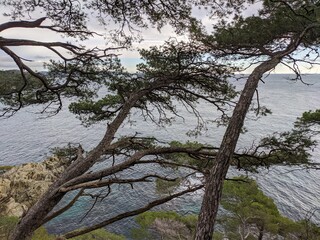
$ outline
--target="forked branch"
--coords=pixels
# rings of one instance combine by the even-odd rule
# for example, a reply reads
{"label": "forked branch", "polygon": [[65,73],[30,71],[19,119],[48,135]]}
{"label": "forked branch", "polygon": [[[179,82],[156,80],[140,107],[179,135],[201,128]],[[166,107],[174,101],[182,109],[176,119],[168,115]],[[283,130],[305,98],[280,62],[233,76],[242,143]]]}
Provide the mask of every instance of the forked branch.
{"label": "forked branch", "polygon": [[151,202],[142,207],[135,210],[126,212],[101,222],[95,225],[88,227],[80,229],[67,233],[62,237],[64,237],[68,239],[74,237],[85,234],[87,233],[103,227],[120,220],[140,214],[149,210],[156,206],[163,204],[173,199],[177,198],[186,194],[194,192],[202,188],[203,188],[204,185],[200,185],[192,187],[191,187],[183,191],[164,197]]}

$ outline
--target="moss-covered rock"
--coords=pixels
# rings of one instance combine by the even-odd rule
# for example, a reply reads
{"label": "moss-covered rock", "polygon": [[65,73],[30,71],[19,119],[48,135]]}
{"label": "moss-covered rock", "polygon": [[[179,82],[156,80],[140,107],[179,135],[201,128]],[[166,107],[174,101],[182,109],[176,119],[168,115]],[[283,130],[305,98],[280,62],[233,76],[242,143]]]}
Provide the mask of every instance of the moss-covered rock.
{"label": "moss-covered rock", "polygon": [[64,170],[67,164],[67,161],[56,157],[51,157],[40,163],[27,163],[19,166],[13,167],[1,175],[0,176],[0,200],[1,204],[0,209],[0,216],[12,216],[21,217],[25,211],[33,205],[37,200],[49,187],[53,182]]}
{"label": "moss-covered rock", "polygon": [[136,217],[136,222],[138,223],[139,227],[132,230],[132,237],[138,240],[157,239],[160,237],[161,239],[172,240],[178,239],[185,240],[191,240],[194,238],[195,228],[197,220],[197,215],[187,215],[183,216],[175,212],[171,211],[150,211],[141,214]]}
{"label": "moss-covered rock", "polygon": [[14,167],[15,166],[0,166],[0,174],[2,174],[7,171]]}

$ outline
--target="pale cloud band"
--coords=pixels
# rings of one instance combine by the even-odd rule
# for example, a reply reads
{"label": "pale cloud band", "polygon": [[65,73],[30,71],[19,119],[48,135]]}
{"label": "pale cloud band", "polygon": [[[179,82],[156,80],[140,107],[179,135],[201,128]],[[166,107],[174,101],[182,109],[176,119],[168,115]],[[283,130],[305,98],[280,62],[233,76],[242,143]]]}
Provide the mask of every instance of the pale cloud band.
{"label": "pale cloud band", "polygon": [[[124,50],[117,52],[122,63],[128,71],[132,72],[136,71],[136,64],[141,63],[142,61],[139,56],[138,49],[143,48],[148,48],[152,46],[160,46],[167,40],[173,37],[179,40],[187,41],[187,36],[178,36],[170,26],[165,26],[159,31],[156,29],[152,28],[141,30],[141,34],[144,39],[138,43],[134,43],[130,50]],[[43,70],[44,63],[51,59],[57,60],[59,59],[53,52],[41,47],[15,47],[14,49],[18,55],[24,59],[30,60],[28,64],[31,67],[36,70]],[[1,37],[10,38],[22,39],[39,40],[47,42],[56,41],[64,41],[69,40],[53,32],[47,30],[37,29],[10,29],[1,33]],[[207,16],[199,9],[194,9],[193,14],[196,18],[201,19],[202,23],[208,30],[211,29],[215,21],[211,18]],[[85,44],[88,48],[99,47],[104,48],[107,43],[106,39],[102,37],[96,36],[93,38],[84,42],[80,42],[80,44]],[[0,70],[5,69],[13,69],[17,68],[15,64],[10,57],[6,56],[4,52],[0,51]],[[309,69],[309,66],[301,64],[300,70],[305,73],[320,73],[318,68]],[[285,66],[279,65],[274,72],[277,73],[288,73],[289,71]],[[99,33],[108,34],[102,27],[96,25],[91,24],[93,29]],[[255,13],[259,7],[259,4],[254,8],[248,9],[244,14],[248,16]],[[0,21],[1,23],[9,21],[11,20],[7,17],[0,15]],[[249,73],[252,68],[248,68],[245,73]]]}

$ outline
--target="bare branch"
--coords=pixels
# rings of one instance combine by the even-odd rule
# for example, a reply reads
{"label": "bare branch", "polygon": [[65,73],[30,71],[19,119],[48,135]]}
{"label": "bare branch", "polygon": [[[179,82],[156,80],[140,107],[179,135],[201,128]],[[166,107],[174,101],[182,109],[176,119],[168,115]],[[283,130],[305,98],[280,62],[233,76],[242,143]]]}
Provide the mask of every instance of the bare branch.
{"label": "bare branch", "polygon": [[133,165],[137,162],[143,157],[149,155],[157,155],[173,153],[189,153],[197,155],[201,154],[211,156],[215,156],[217,152],[208,150],[203,150],[203,148],[194,149],[190,148],[176,147],[169,147],[165,148],[150,149],[138,152],[134,154],[127,160],[121,163],[105,169],[93,173],[89,173],[75,178],[67,182],[60,187],[65,188],[79,184],[92,181],[97,180],[123,170]]}
{"label": "bare branch", "polygon": [[147,178],[156,178],[168,181],[174,181],[177,179],[175,178],[167,178],[162,176],[156,175],[148,175],[140,178],[128,179],[113,178],[101,180],[86,182],[81,184],[73,185],[68,187],[64,187],[60,188],[60,192],[67,192],[75,190],[81,188],[91,189],[92,188],[100,188],[105,186],[109,186],[113,184],[130,184],[140,182],[151,182],[153,181]]}
{"label": "bare branch", "polygon": [[203,188],[204,185],[200,185],[195,187],[189,188],[185,190],[168,196],[151,202],[144,206],[144,207],[131,211],[126,212],[118,215],[114,217],[101,222],[95,225],[77,230],[67,233],[62,237],[64,237],[68,239],[74,237],[90,232],[108,225],[117,221],[121,220],[125,218],[131,217],[147,211],[151,209],[156,206],[160,205],[178,197],[182,196],[188,193],[194,192],[202,188]]}
{"label": "bare branch", "polygon": [[14,28],[35,28],[40,27],[40,26],[45,19],[46,21],[46,17],[42,17],[34,21],[18,21],[8,22],[1,24],[0,25],[0,32],[1,32],[7,29]]}
{"label": "bare branch", "polygon": [[77,200],[78,200],[80,196],[81,197],[84,191],[84,189],[81,189],[73,199],[65,206],[58,210],[54,212],[49,215],[44,219],[42,224],[44,224],[56,217],[60,215],[72,207]]}

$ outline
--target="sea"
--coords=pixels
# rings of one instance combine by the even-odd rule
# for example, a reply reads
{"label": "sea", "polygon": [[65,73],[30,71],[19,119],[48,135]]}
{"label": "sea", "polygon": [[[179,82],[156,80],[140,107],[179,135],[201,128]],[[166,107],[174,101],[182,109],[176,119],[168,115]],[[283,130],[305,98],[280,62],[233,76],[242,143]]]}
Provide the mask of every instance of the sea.
{"label": "sea", "polygon": [[[102,137],[106,128],[106,123],[101,123],[88,127],[83,126],[76,116],[68,112],[69,101],[65,99],[63,110],[58,114],[51,117],[46,117],[38,113],[40,108],[34,107],[28,107],[23,109],[10,118],[0,120],[0,165],[16,165],[31,162],[39,162],[51,155],[53,147],[62,147],[69,143],[80,143],[85,150],[89,150],[95,146]],[[241,135],[237,146],[237,152],[247,148],[260,139],[273,133],[287,131],[292,129],[294,122],[304,111],[313,110],[319,108],[320,96],[320,75],[313,74],[303,75],[303,82],[292,80],[293,75],[277,74],[271,74],[263,78],[258,87],[259,99],[259,104],[270,109],[272,114],[258,118],[253,114],[249,114],[245,122],[246,132]],[[262,169],[257,173],[249,175],[256,180],[265,194],[273,199],[282,214],[295,220],[309,218],[314,222],[320,224],[320,170],[307,169],[303,167],[272,166],[268,169]],[[158,196],[153,184],[137,184],[133,186],[114,186],[109,196],[98,202],[86,216],[88,211],[92,206],[92,200],[90,196],[84,197],[71,209],[46,225],[49,232],[57,234],[72,230],[78,227],[101,221],[117,214],[143,206],[147,202]],[[186,132],[195,128],[197,121],[193,115],[177,103],[177,108],[182,118],[178,118],[170,125],[163,127],[156,126],[151,122],[145,122],[138,112],[133,113],[129,121],[122,126],[117,136],[132,134],[138,134],[142,136],[154,136],[163,141],[170,141],[174,140],[185,141],[189,140],[203,142],[216,146],[220,144],[225,128],[209,122],[218,117],[217,110],[201,101],[197,107],[207,125],[200,135],[196,136],[186,135]],[[202,191],[195,193],[171,202],[157,209],[178,211],[183,214],[196,213],[200,210]],[[130,240],[131,230],[137,226],[132,217],[112,224],[106,228],[115,233],[123,234]],[[137,176],[150,171],[139,166],[124,172],[126,176]],[[320,163],[320,148],[318,145],[311,153],[313,162]],[[240,90],[244,87],[244,80],[231,79],[232,83]],[[246,173],[230,168],[229,175],[242,175]],[[66,196],[62,203],[66,203],[71,196]],[[316,140],[320,141],[319,135]]]}

